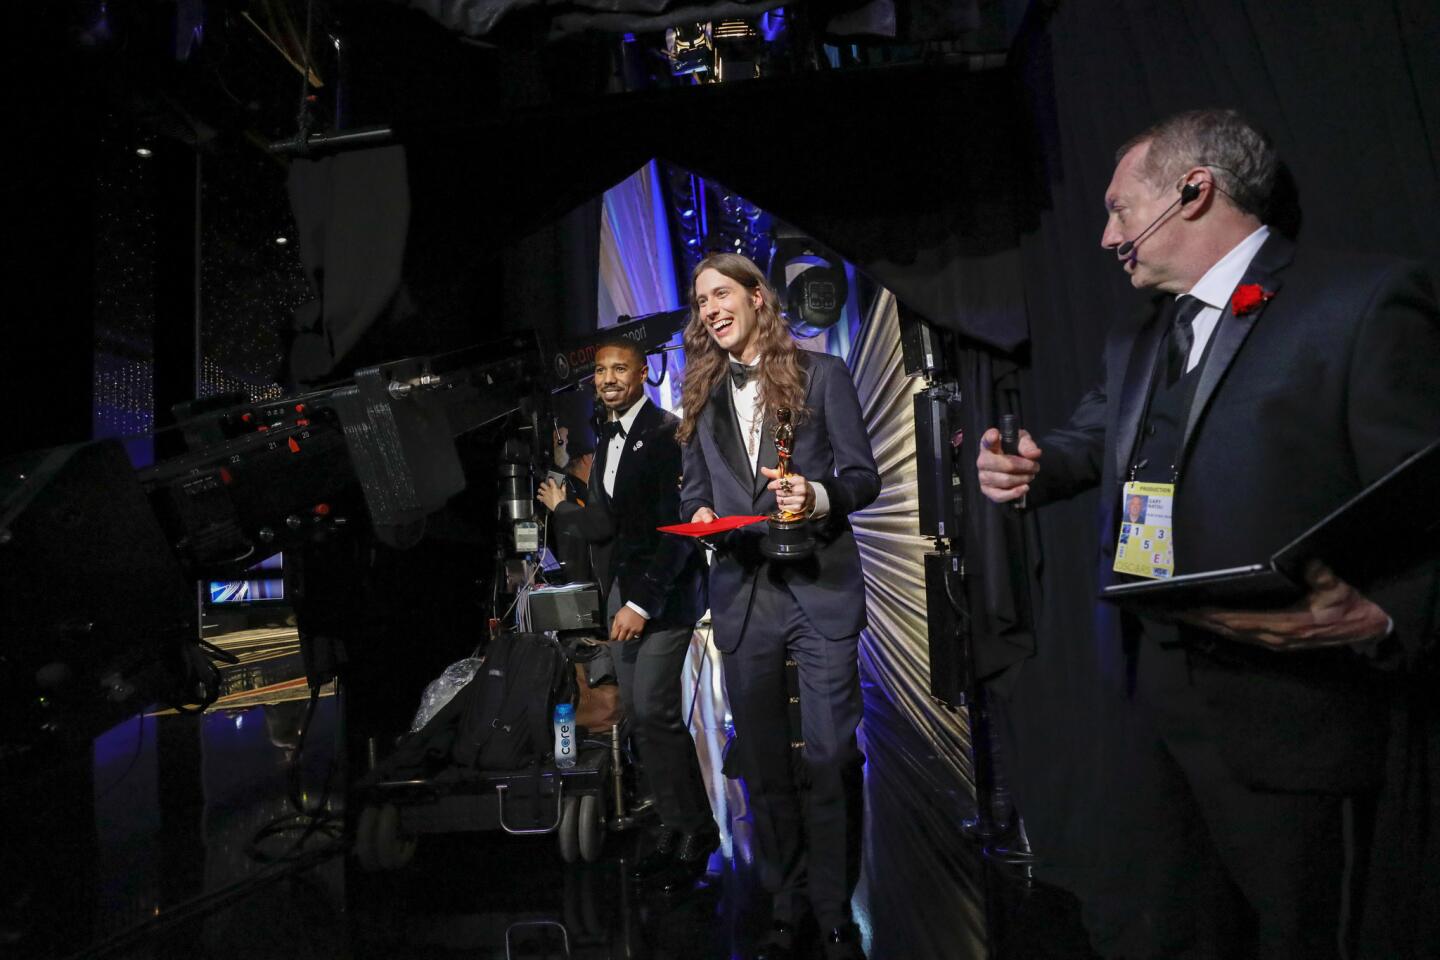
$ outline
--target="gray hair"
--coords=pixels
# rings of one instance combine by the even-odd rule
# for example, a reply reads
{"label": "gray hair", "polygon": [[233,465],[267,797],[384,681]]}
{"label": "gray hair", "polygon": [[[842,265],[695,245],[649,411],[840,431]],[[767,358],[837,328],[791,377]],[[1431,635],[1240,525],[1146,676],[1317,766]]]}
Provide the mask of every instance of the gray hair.
{"label": "gray hair", "polygon": [[1138,145],[1149,143],[1149,149],[1140,172],[1146,181],[1160,187],[1177,182],[1187,169],[1197,166],[1210,167],[1218,186],[1238,208],[1259,218],[1265,219],[1276,177],[1278,159],[1270,138],[1232,109],[1204,109],[1177,114],[1160,122],[1129,140],[1116,151],[1116,162]]}

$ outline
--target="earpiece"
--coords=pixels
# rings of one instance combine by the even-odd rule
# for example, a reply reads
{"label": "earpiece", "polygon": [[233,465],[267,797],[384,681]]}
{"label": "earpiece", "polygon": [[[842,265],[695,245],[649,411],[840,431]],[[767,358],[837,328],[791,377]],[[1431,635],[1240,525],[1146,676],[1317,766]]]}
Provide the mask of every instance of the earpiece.
{"label": "earpiece", "polygon": [[1179,198],[1173,202],[1133,240],[1124,242],[1118,246],[1116,252],[1118,257],[1125,258],[1131,256],[1139,242],[1149,236],[1155,229],[1174,209],[1177,205],[1182,206],[1194,200],[1200,195],[1201,185],[1197,183],[1186,183],[1181,187]]}

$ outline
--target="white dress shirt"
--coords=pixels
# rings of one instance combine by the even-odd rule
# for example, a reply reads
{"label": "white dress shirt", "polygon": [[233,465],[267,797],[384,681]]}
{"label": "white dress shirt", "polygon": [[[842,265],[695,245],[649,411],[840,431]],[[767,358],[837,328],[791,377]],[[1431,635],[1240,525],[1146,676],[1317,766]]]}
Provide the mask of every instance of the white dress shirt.
{"label": "white dress shirt", "polygon": [[1206,347],[1228,305],[1230,299],[1256,254],[1269,236],[1269,228],[1264,224],[1234,247],[1202,276],[1187,294],[1201,301],[1203,305],[1192,321],[1194,340],[1187,359],[1186,372],[1194,370],[1204,356]]}
{"label": "white dress shirt", "polygon": [[[759,405],[759,384],[758,375],[752,374],[743,387],[736,388],[732,377],[730,383],[739,432],[745,445],[753,475],[757,475],[761,435],[763,428],[764,410]],[[813,490],[815,498],[813,511],[809,515],[811,519],[821,519],[829,513],[828,494],[823,485],[811,477],[805,479]],[[758,357],[747,366],[757,367],[760,361]],[[727,367],[726,378],[730,377]]]}
{"label": "white dress shirt", "polygon": [[[648,400],[647,396],[642,393],[641,398],[619,417],[622,432],[618,433],[608,441],[605,471],[602,480],[603,487],[607,497],[613,497],[615,480],[619,464],[635,420],[639,412]],[[617,419],[612,410],[607,419],[611,421]]]}

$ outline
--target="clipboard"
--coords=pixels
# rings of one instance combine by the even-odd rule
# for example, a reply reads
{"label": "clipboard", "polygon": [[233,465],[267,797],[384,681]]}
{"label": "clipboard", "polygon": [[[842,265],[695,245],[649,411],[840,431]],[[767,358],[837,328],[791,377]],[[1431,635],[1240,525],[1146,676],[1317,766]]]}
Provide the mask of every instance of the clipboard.
{"label": "clipboard", "polygon": [[1099,597],[1137,612],[1163,617],[1165,611],[1197,607],[1268,609],[1290,605],[1308,593],[1303,571],[1311,559],[1322,559],[1341,579],[1360,588],[1400,573],[1436,549],[1440,530],[1440,443],[1439,439],[1408,458],[1263,561],[1237,567],[1113,585],[1104,589]]}

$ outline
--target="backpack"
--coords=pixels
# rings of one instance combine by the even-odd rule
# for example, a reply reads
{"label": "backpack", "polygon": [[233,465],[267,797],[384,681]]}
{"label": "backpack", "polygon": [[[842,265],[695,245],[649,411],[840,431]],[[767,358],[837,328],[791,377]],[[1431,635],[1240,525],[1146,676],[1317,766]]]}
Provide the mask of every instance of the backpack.
{"label": "backpack", "polygon": [[548,635],[501,632],[490,641],[483,663],[469,686],[467,701],[454,742],[451,756],[457,765],[485,770],[513,770],[539,761],[553,750],[553,710],[555,703],[573,700],[575,680],[573,670],[557,641]]}

